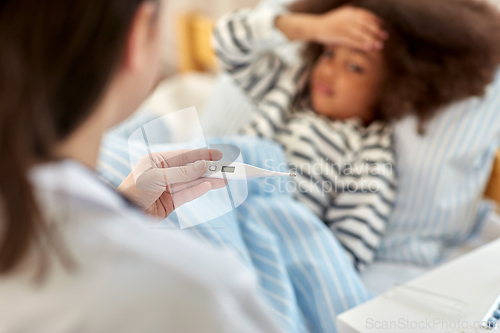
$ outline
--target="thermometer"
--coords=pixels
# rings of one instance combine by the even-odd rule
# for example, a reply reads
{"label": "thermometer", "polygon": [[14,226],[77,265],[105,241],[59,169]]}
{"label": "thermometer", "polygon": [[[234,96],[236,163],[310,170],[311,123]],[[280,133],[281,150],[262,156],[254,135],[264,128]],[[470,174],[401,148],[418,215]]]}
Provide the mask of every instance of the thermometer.
{"label": "thermometer", "polygon": [[213,161],[207,161],[207,170],[202,177],[209,178],[216,178],[242,180],[262,177],[275,176],[289,176],[294,177],[297,175],[290,173],[284,173],[266,170],[253,166],[246,164],[233,162]]}

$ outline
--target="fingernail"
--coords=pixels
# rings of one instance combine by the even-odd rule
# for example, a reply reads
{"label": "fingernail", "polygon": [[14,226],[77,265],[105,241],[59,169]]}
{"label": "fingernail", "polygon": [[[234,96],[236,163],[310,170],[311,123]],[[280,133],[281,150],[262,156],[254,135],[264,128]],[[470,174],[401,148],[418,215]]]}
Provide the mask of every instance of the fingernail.
{"label": "fingernail", "polygon": [[206,168],[206,165],[204,160],[199,160],[194,163],[194,168],[197,170],[201,170]]}

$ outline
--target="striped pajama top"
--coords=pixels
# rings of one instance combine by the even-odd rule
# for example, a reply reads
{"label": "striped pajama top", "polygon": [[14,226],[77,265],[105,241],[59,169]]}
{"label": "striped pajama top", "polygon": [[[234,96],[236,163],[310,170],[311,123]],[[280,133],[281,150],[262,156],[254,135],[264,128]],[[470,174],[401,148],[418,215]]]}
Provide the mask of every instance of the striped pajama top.
{"label": "striped pajama top", "polygon": [[213,35],[213,45],[222,67],[256,104],[254,115],[249,124],[242,129],[242,133],[273,140],[283,145],[290,168],[298,175],[291,180],[296,198],[307,206],[327,224],[345,249],[347,255],[358,270],[362,270],[373,261],[387,226],[387,222],[393,206],[397,181],[396,176],[392,126],[376,121],[365,127],[360,119],[332,120],[318,114],[308,107],[294,108],[294,98],[306,84],[309,72],[303,63],[289,65],[274,52],[275,47],[286,42],[286,37],[273,25],[279,11],[267,9],[243,9],[226,15],[217,21]]}

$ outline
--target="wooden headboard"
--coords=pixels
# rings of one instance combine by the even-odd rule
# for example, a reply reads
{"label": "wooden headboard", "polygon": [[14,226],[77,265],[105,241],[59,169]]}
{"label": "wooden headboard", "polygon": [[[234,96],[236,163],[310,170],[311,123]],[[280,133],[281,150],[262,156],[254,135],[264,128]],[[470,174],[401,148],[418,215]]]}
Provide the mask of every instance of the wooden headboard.
{"label": "wooden headboard", "polygon": [[497,211],[499,211],[500,213],[500,150],[499,150],[496,155],[495,163],[493,168],[492,173],[486,192],[486,197],[487,197],[494,200],[497,204]]}
{"label": "wooden headboard", "polygon": [[179,72],[200,71],[214,71],[216,68],[216,58],[211,45],[211,38],[214,22],[212,19],[199,13],[194,12],[178,15],[176,22],[176,32],[178,47]]}
{"label": "wooden headboard", "polygon": [[[177,36],[179,48],[178,55],[180,72],[197,71],[212,71],[216,70],[216,58],[211,46],[211,34],[213,29],[214,21],[210,18],[198,13],[186,13],[177,17]],[[497,154],[491,178],[488,185],[486,193],[487,197],[495,201],[500,208],[500,149]]]}

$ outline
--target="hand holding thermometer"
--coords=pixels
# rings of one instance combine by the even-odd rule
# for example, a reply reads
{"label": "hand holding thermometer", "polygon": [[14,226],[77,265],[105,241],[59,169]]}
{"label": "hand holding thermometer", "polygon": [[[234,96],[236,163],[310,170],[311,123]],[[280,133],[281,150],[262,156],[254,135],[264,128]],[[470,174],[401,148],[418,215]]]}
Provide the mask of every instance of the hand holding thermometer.
{"label": "hand holding thermometer", "polygon": [[233,162],[213,161],[207,161],[207,171],[201,177],[208,178],[224,178],[229,179],[242,180],[262,177],[275,176],[289,176],[294,177],[297,175],[290,173],[284,173],[266,170],[253,166],[246,164]]}

